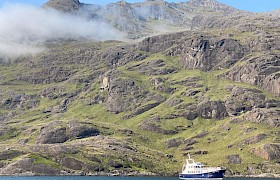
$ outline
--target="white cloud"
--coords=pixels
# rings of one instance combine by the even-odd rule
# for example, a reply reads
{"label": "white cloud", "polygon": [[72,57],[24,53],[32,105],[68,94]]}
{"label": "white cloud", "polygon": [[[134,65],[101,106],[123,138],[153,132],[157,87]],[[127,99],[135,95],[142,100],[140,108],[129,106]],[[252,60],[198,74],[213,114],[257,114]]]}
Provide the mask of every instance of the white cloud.
{"label": "white cloud", "polygon": [[76,39],[83,38],[100,41],[105,40],[122,40],[124,35],[109,25],[103,22],[88,20],[84,18],[68,14],[63,14],[54,10],[34,7],[29,5],[17,4],[6,6],[0,9],[0,55],[2,56],[15,57],[28,54],[33,54],[39,52],[43,49],[42,44],[46,41],[56,39]]}

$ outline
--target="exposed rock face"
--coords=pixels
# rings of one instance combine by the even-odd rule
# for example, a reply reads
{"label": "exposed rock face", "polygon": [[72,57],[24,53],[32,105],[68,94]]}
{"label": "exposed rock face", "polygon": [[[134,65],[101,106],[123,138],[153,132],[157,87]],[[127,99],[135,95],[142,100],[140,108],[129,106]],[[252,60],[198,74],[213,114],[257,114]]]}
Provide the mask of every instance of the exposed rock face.
{"label": "exposed rock face", "polygon": [[45,4],[44,3],[43,7],[46,7],[55,9],[63,12],[70,13],[74,13],[78,11],[81,7],[81,2],[80,4],[79,0],[50,0]]}
{"label": "exposed rock face", "polygon": [[167,99],[166,103],[168,106],[173,107],[181,103],[182,102],[184,101],[178,98],[173,98],[168,100]]}
{"label": "exposed rock face", "polygon": [[138,125],[139,129],[145,130],[148,131],[160,133],[165,134],[175,134],[178,132],[174,130],[167,130],[163,128],[159,125],[160,121],[161,120],[159,116],[155,116],[153,117],[148,118],[150,119],[144,120]]}
{"label": "exposed rock face", "polygon": [[37,139],[37,143],[42,144],[51,144],[62,143],[68,140],[69,139],[76,139],[84,138],[92,136],[98,136],[100,132],[97,128],[90,124],[83,124],[76,121],[70,121],[67,127],[66,125],[65,125],[61,122],[57,121],[52,123],[51,123],[41,128],[39,137]]}
{"label": "exposed rock face", "polygon": [[39,102],[39,97],[37,95],[33,95],[17,94],[12,94],[14,95],[10,95],[10,97],[6,99],[4,99],[0,105],[0,107],[3,107],[7,109],[12,110],[18,109],[21,110],[32,109],[38,106]]}
{"label": "exposed rock face", "polygon": [[194,138],[190,138],[190,139],[185,140],[184,144],[185,144],[183,148],[181,149],[184,150],[190,150],[194,148],[192,147],[191,146],[197,143],[198,141],[197,142]]}
{"label": "exposed rock face", "polygon": [[226,100],[225,105],[226,108],[229,115],[234,116],[240,115],[242,113],[249,111],[253,109],[253,107],[262,107],[265,103],[265,95],[263,95],[261,91],[255,89],[243,88],[235,86],[231,87],[226,87],[227,91],[231,92],[231,96]]}
{"label": "exposed rock face", "polygon": [[153,108],[159,105],[161,102],[150,102],[152,103],[145,104],[139,107],[134,110],[128,115],[127,114],[124,118],[126,119],[134,117],[147,111],[148,111]]}
{"label": "exposed rock face", "polygon": [[145,36],[149,34],[171,32],[180,30],[184,27],[183,29],[190,29],[192,26],[192,20],[203,12],[205,15],[208,14],[212,16],[213,12],[216,14],[226,16],[239,12],[240,11],[213,0],[194,0],[189,2],[175,3],[171,3],[163,1],[148,1],[137,3],[128,3],[124,1],[120,1],[115,3],[111,3],[105,6],[100,6],[80,3],[78,0],[51,0],[42,7],[53,8],[62,12],[79,14],[89,19],[103,20],[110,23],[111,25],[124,32],[127,32],[129,38],[136,39]]}
{"label": "exposed rock face", "polygon": [[51,167],[44,164],[36,164],[34,161],[34,159],[28,158],[24,158],[10,164],[1,169],[0,174],[3,175],[46,175],[44,174],[53,175],[58,175],[59,173],[60,172],[56,169]]}
{"label": "exposed rock face", "polygon": [[191,0],[187,2],[188,5],[201,7],[208,8],[209,8],[215,11],[222,12],[227,15],[230,14],[236,13],[239,11],[235,9],[224,4],[218,2],[214,0]]}
{"label": "exposed rock face", "polygon": [[216,119],[222,119],[228,116],[228,114],[226,110],[225,104],[221,101],[209,101],[205,102],[202,102],[198,104],[198,113],[202,118],[209,119],[215,118]]}
{"label": "exposed rock face", "polygon": [[68,140],[68,138],[66,134],[66,128],[64,127],[57,127],[49,126],[51,127],[46,127],[41,129],[41,131],[40,135],[37,140],[38,143],[47,144],[63,143],[64,142]]}
{"label": "exposed rock face", "polygon": [[[111,80],[110,87],[107,99],[105,103],[108,111],[112,112],[113,113],[118,113],[132,109],[138,104],[140,99],[143,99],[143,96],[140,95],[146,92],[141,91],[140,87],[137,86],[133,80],[125,80],[120,78],[116,78]],[[140,96],[139,100],[137,97],[139,97]]]}
{"label": "exposed rock face", "polygon": [[177,139],[171,139],[166,142],[166,147],[168,148],[172,148],[177,147],[181,145],[183,141],[183,139],[179,138],[175,138]]}
{"label": "exposed rock face", "polygon": [[73,121],[75,122],[71,121],[73,122],[70,122],[68,126],[69,126],[69,134],[71,138],[76,138],[81,139],[79,138],[84,138],[92,136],[95,136],[100,134],[100,131],[96,128],[91,125],[84,125],[80,123]]}
{"label": "exposed rock face", "polygon": [[280,70],[280,60],[279,55],[271,54],[267,54],[269,55],[264,55],[250,58],[244,61],[243,61],[242,65],[237,66],[233,68],[233,69],[223,75],[228,79],[230,79],[237,82],[243,82],[254,85],[258,85],[271,92],[278,96],[280,95],[280,74],[278,73]]}
{"label": "exposed rock face", "polygon": [[0,160],[5,160],[12,159],[21,155],[24,154],[23,152],[14,150],[6,150],[0,153]]}
{"label": "exposed rock face", "polygon": [[259,148],[255,148],[251,150],[255,155],[260,157],[266,160],[275,160],[279,162],[280,156],[280,144],[267,144],[263,145],[263,146]]}
{"label": "exposed rock face", "polygon": [[217,70],[221,69],[228,68],[237,62],[238,60],[244,56],[244,51],[242,46],[235,40],[229,39],[225,39],[219,40],[200,37],[200,38],[190,41],[189,48],[186,49],[186,52],[183,53],[182,58],[184,65],[187,69],[199,69],[204,71]]}
{"label": "exposed rock face", "polygon": [[241,164],[242,161],[239,155],[229,155],[231,156],[227,156],[228,162],[228,164]]}
{"label": "exposed rock face", "polygon": [[256,108],[251,111],[246,113],[243,118],[246,121],[252,122],[260,124],[265,124],[269,125],[273,127],[280,127],[280,111],[277,109],[270,109],[260,108]]}
{"label": "exposed rock face", "polygon": [[244,144],[254,144],[259,142],[266,138],[267,135],[265,134],[259,134],[257,135],[244,140]]}
{"label": "exposed rock face", "polygon": [[133,80],[129,79],[124,79],[117,77],[113,77],[118,75],[116,73],[111,74],[110,85],[108,92],[105,103],[106,107],[109,112],[118,114],[118,113],[126,111],[132,111],[130,114],[125,116],[124,118],[127,119],[143,113],[157,106],[164,101],[166,101],[164,97],[158,94],[150,93],[146,91],[141,87],[136,84]]}
{"label": "exposed rock face", "polygon": [[[46,50],[40,54],[20,59],[10,64],[1,64],[0,87],[0,174],[9,175],[63,175],[67,174],[92,175],[116,174],[127,175],[152,174],[168,176],[177,174],[177,167],[168,165],[171,159],[174,163],[181,161],[180,155],[185,156],[189,153],[199,156],[206,154],[205,161],[225,153],[213,150],[217,144],[225,151],[230,151],[232,155],[225,157],[228,161],[226,165],[232,173],[247,172],[256,174],[265,172],[278,173],[279,145],[279,111],[280,105],[279,96],[279,56],[280,38],[278,29],[280,16],[239,12],[235,15],[235,10],[212,0],[195,0],[179,3],[169,3],[162,0],[148,0],[142,3],[133,4],[122,1],[102,7],[82,4],[77,0],[51,0],[46,6],[53,7],[61,11],[83,16],[90,21],[94,19],[104,21],[125,32],[133,39],[160,32],[192,28],[192,31],[158,35],[129,43],[116,41],[96,42],[85,40],[72,41],[58,40],[46,43]],[[247,157],[249,145],[254,154],[267,160],[264,165],[259,158],[255,158],[256,162],[252,163],[252,157]],[[237,138],[239,142],[230,142],[232,138]],[[197,28],[202,28],[204,32],[199,32]],[[240,140],[239,135],[247,135]],[[242,156],[237,154],[242,151]]]}
{"label": "exposed rock face", "polygon": [[85,167],[84,163],[73,158],[69,158],[65,157],[65,158],[58,160],[59,163],[64,166],[70,169],[77,170],[82,170],[83,168],[84,165]]}
{"label": "exposed rock face", "polygon": [[173,73],[177,70],[176,69],[175,67],[169,67],[165,65],[164,61],[160,59],[155,59],[157,60],[149,61],[148,63],[144,63],[133,66],[132,67],[128,67],[127,70],[132,70],[130,71],[137,70],[140,74],[153,75],[164,75]]}

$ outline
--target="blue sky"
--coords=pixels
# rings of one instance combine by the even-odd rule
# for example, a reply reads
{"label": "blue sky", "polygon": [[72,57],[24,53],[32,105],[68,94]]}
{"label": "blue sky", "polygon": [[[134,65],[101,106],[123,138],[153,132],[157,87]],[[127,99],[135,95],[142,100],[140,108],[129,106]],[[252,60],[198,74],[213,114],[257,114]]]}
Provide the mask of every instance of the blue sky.
{"label": "blue sky", "polygon": [[[218,1],[229,5],[239,9],[244,10],[255,12],[265,12],[280,9],[280,0],[218,0]],[[48,1],[46,0],[0,0],[0,6],[1,6],[6,3],[19,3],[32,4],[38,6]],[[119,0],[80,0],[80,2],[86,3],[103,5],[109,3],[113,2],[117,2]],[[173,2],[186,1],[188,0],[166,0],[169,2]],[[142,0],[140,0],[127,0],[127,2],[138,2]]]}

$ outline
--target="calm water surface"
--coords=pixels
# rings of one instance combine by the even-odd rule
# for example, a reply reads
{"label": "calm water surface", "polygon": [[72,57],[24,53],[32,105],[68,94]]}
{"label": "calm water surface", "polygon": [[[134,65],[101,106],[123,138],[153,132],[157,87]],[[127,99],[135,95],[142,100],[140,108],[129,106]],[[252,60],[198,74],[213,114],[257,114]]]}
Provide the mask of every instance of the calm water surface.
{"label": "calm water surface", "polygon": [[[0,180],[179,180],[179,178],[175,177],[105,177],[87,176],[67,176],[53,177],[49,176],[33,177],[16,177],[2,176],[4,177],[0,177]],[[226,178],[223,180],[275,180],[277,179],[265,178]]]}

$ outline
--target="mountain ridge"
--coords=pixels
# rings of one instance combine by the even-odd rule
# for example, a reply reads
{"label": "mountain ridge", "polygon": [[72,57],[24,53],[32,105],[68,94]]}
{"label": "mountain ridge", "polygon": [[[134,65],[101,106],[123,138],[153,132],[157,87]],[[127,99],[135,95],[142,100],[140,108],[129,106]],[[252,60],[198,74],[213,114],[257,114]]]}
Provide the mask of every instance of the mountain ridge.
{"label": "mountain ridge", "polygon": [[[126,32],[131,39],[136,39],[150,35],[161,33],[160,27],[168,27],[163,31],[169,31],[166,29],[172,29],[168,32],[183,30],[192,28],[191,25],[192,19],[202,14],[205,16],[210,15],[214,12],[221,15],[226,15],[226,16],[240,12],[239,10],[233,8],[218,2],[217,1],[199,0],[177,3],[169,3],[161,0],[159,1],[145,1],[137,3],[128,3],[124,1],[120,1],[115,3],[111,3],[104,6],[97,6],[89,4],[80,4],[79,8],[76,8],[74,12],[71,4],[74,4],[80,1],[73,1],[73,3],[67,3],[71,7],[66,8],[67,6],[61,11],[66,12],[66,9],[70,9],[69,13],[84,14],[90,18],[103,20],[119,30]],[[56,6],[54,2],[61,5],[60,0],[52,0],[53,3],[47,3],[43,6],[61,10],[62,6]],[[93,6],[93,9],[89,8]],[[199,8],[203,9],[198,10]]]}
{"label": "mountain ridge", "polygon": [[[123,175],[178,176],[186,156],[190,154],[198,161],[215,166],[227,167],[227,176],[249,176],[260,177],[264,175],[279,178],[280,130],[280,37],[278,16],[243,12],[225,15],[221,11],[187,6],[186,3],[172,3],[149,1],[143,3],[113,3],[105,7],[106,11],[102,12],[100,6],[83,5],[74,0],[82,9],[70,11],[76,16],[105,19],[114,26],[126,32],[131,32],[136,41],[123,42],[119,41],[95,41],[87,39],[59,40],[46,42],[46,50],[32,56],[19,57],[13,62],[0,64],[0,175]],[[172,32],[155,35],[154,28],[162,22],[166,23],[166,28]],[[177,32],[171,28],[176,22],[181,31]],[[192,12],[190,17],[185,16],[184,12]],[[110,20],[107,16],[111,13],[115,15]],[[86,10],[89,16],[81,13]],[[212,3],[216,1],[203,0]],[[207,14],[201,14],[205,9]]]}

